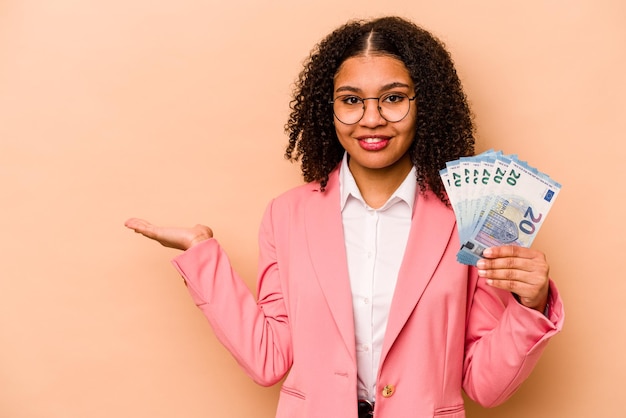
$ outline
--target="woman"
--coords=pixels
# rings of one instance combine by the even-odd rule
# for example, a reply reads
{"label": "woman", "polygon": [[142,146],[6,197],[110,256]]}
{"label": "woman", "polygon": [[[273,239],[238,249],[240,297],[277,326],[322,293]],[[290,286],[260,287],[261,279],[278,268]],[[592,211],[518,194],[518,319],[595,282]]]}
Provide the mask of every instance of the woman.
{"label": "woman", "polygon": [[285,155],[300,162],[306,184],[284,193],[269,204],[260,228],[260,251],[257,300],[232,269],[227,257],[208,227],[162,228],[139,219],[128,219],[126,226],[167,246],[186,251],[172,261],[185,280],[194,302],[205,314],[219,339],[258,384],[273,385],[288,373],[281,390],[276,417],[465,417],[461,389],[483,406],[494,406],[508,399],[530,373],[551,336],[561,329],[563,318],[562,304],[556,288],[548,276],[549,267],[543,254],[532,249],[509,246],[488,249],[476,268],[457,263],[458,238],[452,213],[437,171],[448,161],[473,154],[473,124],[464,93],[448,52],[430,33],[405,20],[391,17],[346,24],[326,37],[312,53],[299,77],[287,127],[290,139]]}

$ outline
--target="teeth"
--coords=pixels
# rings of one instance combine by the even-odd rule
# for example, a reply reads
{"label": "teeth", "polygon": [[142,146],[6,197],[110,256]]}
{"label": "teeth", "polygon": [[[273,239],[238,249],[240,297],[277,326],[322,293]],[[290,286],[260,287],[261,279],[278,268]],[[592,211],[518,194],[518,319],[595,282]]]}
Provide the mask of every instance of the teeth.
{"label": "teeth", "polygon": [[380,138],[366,138],[362,140],[367,143],[373,143],[382,142],[382,139]]}

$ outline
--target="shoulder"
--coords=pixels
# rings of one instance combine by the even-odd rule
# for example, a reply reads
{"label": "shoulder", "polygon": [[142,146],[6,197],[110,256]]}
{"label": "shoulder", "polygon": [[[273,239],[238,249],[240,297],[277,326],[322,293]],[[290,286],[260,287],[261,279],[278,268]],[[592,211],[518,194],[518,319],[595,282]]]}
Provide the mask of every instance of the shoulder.
{"label": "shoulder", "polygon": [[290,189],[274,198],[271,205],[280,206],[284,205],[291,206],[295,204],[304,203],[312,200],[315,201],[325,201],[339,195],[339,175],[338,177],[339,168],[337,168],[329,174],[329,179],[324,191],[321,190],[321,186],[319,182],[313,182],[304,184]]}
{"label": "shoulder", "polygon": [[264,219],[264,224],[269,223],[275,225],[298,224],[320,216],[323,212],[327,216],[340,216],[340,199],[337,170],[330,173],[328,184],[323,192],[318,182],[313,182],[301,185],[288,190],[279,195],[270,201],[266,208]]}
{"label": "shoulder", "polygon": [[314,193],[320,193],[320,184],[317,182],[311,182],[294,187],[284,192],[277,196],[272,200],[277,201],[285,201],[285,202],[294,200],[305,199],[310,196]]}
{"label": "shoulder", "polygon": [[306,224],[311,222],[315,219],[323,219],[327,216],[331,217],[340,216],[339,192],[337,187],[326,187],[325,191],[320,191],[320,184],[316,182],[311,182],[290,189],[271,200],[267,206],[261,224],[261,236],[280,236],[287,237],[299,230]]}

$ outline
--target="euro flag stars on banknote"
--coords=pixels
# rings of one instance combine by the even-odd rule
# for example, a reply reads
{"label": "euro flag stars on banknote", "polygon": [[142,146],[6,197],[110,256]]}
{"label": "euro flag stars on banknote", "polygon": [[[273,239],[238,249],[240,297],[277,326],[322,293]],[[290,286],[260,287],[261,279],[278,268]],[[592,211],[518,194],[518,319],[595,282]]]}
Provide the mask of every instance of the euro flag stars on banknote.
{"label": "euro flag stars on banknote", "polygon": [[518,159],[516,155],[505,155],[500,151],[490,150],[472,157],[463,157],[458,160],[447,162],[446,167],[439,172],[456,218],[461,247],[457,255],[457,260],[461,263],[475,266],[486,248],[503,245],[514,245],[530,247],[558,195],[561,188],[560,184],[527,163]]}

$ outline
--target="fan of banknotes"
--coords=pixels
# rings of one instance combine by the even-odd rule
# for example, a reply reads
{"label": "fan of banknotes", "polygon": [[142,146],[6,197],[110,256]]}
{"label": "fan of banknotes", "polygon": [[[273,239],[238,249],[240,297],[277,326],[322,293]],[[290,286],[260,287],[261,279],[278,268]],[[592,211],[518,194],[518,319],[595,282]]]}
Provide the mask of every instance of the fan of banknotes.
{"label": "fan of banknotes", "polygon": [[530,247],[560,191],[561,185],[545,174],[518,159],[516,155],[506,155],[499,151],[490,150],[472,157],[465,157],[446,163],[446,167],[439,172],[456,217],[461,246],[457,256],[458,262],[469,265],[475,265],[486,248],[501,245],[515,245]]}

